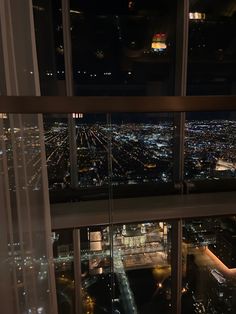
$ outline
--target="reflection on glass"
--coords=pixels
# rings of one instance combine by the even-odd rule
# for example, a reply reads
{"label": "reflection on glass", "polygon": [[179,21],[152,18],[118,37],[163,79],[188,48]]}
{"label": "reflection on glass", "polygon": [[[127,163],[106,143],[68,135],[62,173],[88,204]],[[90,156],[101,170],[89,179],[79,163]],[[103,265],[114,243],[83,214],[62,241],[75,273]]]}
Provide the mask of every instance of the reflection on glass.
{"label": "reflection on glass", "polygon": [[73,63],[73,67],[75,87],[75,93],[78,95],[164,95],[173,94],[173,73],[175,49],[175,37],[176,1],[169,2],[167,1],[117,1],[113,2],[105,1],[101,2],[95,1],[91,2],[71,0],[71,28]]}
{"label": "reflection on glass", "polygon": [[[22,172],[20,176],[20,186],[26,189],[26,187],[33,191],[39,191],[42,185],[41,166],[41,156],[40,135],[40,131],[37,125],[30,120],[31,116],[29,115],[24,115],[20,116],[18,115],[12,116],[14,115],[1,114],[0,118],[4,118],[4,139],[6,147],[8,154],[8,172],[9,178],[10,190],[15,191],[16,187],[16,182],[14,169],[15,165],[14,162],[15,162],[19,165],[18,167]],[[23,167],[25,167],[27,175],[26,182],[24,182],[23,176]],[[23,150],[26,160],[23,159],[21,154]],[[12,127],[12,123],[16,123],[14,127]],[[16,160],[14,161],[14,157]]]}
{"label": "reflection on glass", "polygon": [[217,0],[213,1],[208,1],[200,0],[198,1],[190,1],[189,24],[189,49],[188,72],[188,85],[187,92],[191,95],[208,95],[231,94],[236,94],[235,86],[236,79],[234,70],[236,61],[236,10],[234,0],[224,1]]}
{"label": "reflection on glass", "polygon": [[63,37],[61,0],[33,0],[33,7],[35,31],[35,35],[37,48],[37,56],[39,67],[41,95],[65,95],[65,77],[64,54],[64,48]]}
{"label": "reflection on glass", "polygon": [[84,313],[156,313],[156,311],[161,311],[161,313],[170,313],[171,305],[171,281],[170,254],[171,250],[170,243],[170,225],[165,222],[153,222],[147,223],[115,225],[108,227],[103,226],[83,228],[81,232],[82,287],[83,295],[83,309]]}
{"label": "reflection on glass", "polygon": [[236,221],[236,217],[222,217],[218,218],[198,218],[185,220],[183,231],[183,280],[182,301],[183,313],[207,313],[211,314],[215,313],[220,314],[231,313],[235,313],[236,309],[235,297],[236,293],[236,257],[235,253]]}
{"label": "reflection on glass", "polygon": [[73,239],[72,230],[61,230],[52,233],[53,248],[54,254],[55,271],[56,283],[57,294],[58,306],[58,310],[59,314],[71,314],[75,313],[75,299],[74,292],[75,294],[74,271],[74,262],[73,243]]}
{"label": "reflection on glass", "polygon": [[185,154],[185,177],[189,179],[211,179],[216,180],[222,178],[236,177],[236,123],[235,114],[232,112],[220,112],[218,113],[194,113],[188,114],[186,123]]}

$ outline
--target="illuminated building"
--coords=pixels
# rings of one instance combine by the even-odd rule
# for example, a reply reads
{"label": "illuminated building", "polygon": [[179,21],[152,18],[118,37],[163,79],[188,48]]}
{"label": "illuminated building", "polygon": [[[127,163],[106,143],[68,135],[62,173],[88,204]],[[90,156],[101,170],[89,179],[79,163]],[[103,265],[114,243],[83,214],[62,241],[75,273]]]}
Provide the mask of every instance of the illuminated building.
{"label": "illuminated building", "polygon": [[146,236],[145,235],[141,235],[141,233],[140,231],[136,232],[134,231],[132,232],[131,230],[125,233],[127,234],[123,236],[122,240],[122,244],[126,247],[131,247],[140,246],[144,245],[146,240]]}
{"label": "illuminated building", "polygon": [[195,12],[194,13],[192,12],[189,13],[189,18],[192,20],[204,20],[206,19],[206,15],[205,13]]}

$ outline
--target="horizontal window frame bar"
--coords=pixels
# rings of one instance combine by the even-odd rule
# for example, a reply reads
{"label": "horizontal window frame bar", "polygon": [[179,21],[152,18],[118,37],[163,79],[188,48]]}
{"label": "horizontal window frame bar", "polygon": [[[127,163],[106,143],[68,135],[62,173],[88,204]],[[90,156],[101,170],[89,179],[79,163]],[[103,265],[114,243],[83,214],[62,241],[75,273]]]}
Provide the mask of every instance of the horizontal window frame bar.
{"label": "horizontal window frame bar", "polygon": [[[133,223],[168,220],[183,219],[201,217],[211,217],[231,215],[236,215],[236,196],[235,192],[224,192],[220,193],[204,193],[198,194],[176,195],[118,199],[113,199],[113,224]],[[59,229],[76,228],[90,226],[109,225],[109,200],[88,201],[65,203],[56,203],[51,205],[52,229],[55,230]]]}
{"label": "horizontal window frame bar", "polygon": [[145,112],[149,113],[162,112],[190,112],[223,111],[236,111],[236,96],[154,96],[129,96],[123,97],[117,96],[70,96],[4,96],[0,96],[0,112],[5,113],[24,113],[28,114],[35,113],[61,114],[78,112],[85,113],[140,113]]}

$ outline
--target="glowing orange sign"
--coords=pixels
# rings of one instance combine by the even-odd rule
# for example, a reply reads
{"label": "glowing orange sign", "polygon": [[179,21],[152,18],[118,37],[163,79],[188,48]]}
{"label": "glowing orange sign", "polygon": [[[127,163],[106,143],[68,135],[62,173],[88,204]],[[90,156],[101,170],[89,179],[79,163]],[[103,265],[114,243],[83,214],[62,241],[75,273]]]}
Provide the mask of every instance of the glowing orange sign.
{"label": "glowing orange sign", "polygon": [[158,33],[153,36],[151,48],[155,51],[162,51],[166,49],[167,48],[166,41],[166,34],[164,33]]}

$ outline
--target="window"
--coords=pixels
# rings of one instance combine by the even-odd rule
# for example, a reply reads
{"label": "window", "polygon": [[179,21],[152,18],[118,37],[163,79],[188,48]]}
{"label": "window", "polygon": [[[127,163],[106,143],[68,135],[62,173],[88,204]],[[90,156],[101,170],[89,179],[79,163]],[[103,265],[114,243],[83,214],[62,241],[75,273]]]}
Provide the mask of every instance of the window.
{"label": "window", "polygon": [[226,95],[235,94],[235,84],[236,80],[234,68],[235,68],[236,38],[235,30],[236,28],[236,18],[234,1],[190,1],[189,23],[188,64],[188,81],[187,94],[192,95]]}
{"label": "window", "polygon": [[171,305],[171,269],[170,265],[171,247],[171,242],[170,238],[171,228],[167,222],[146,222],[108,226],[94,226],[81,229],[81,267],[82,271],[81,275],[82,295],[83,299],[82,304],[84,312],[93,310],[95,312],[104,311],[122,313],[126,311],[130,313],[154,313],[158,310],[164,313],[170,313]]}
{"label": "window", "polygon": [[182,295],[183,313],[197,312],[200,313],[233,313],[235,310],[234,296],[235,292],[235,268],[236,264],[235,247],[235,237],[236,229],[235,216],[231,217],[197,218],[185,220],[183,228],[183,246],[182,250],[183,258],[183,282]]}
{"label": "window", "polygon": [[127,96],[138,95],[166,95],[173,94],[173,80],[175,60],[175,37],[176,1],[134,1],[101,2],[89,1],[71,1],[71,8],[70,12],[74,84],[76,95],[105,95],[114,96],[123,95]]}
{"label": "window", "polygon": [[219,112],[217,113],[192,113],[187,115],[186,126],[186,153],[185,157],[186,163],[186,167],[185,172],[186,178],[195,179],[209,179],[216,180],[229,177],[234,178],[235,176],[235,133],[236,123],[234,117],[235,116],[233,112]]}

